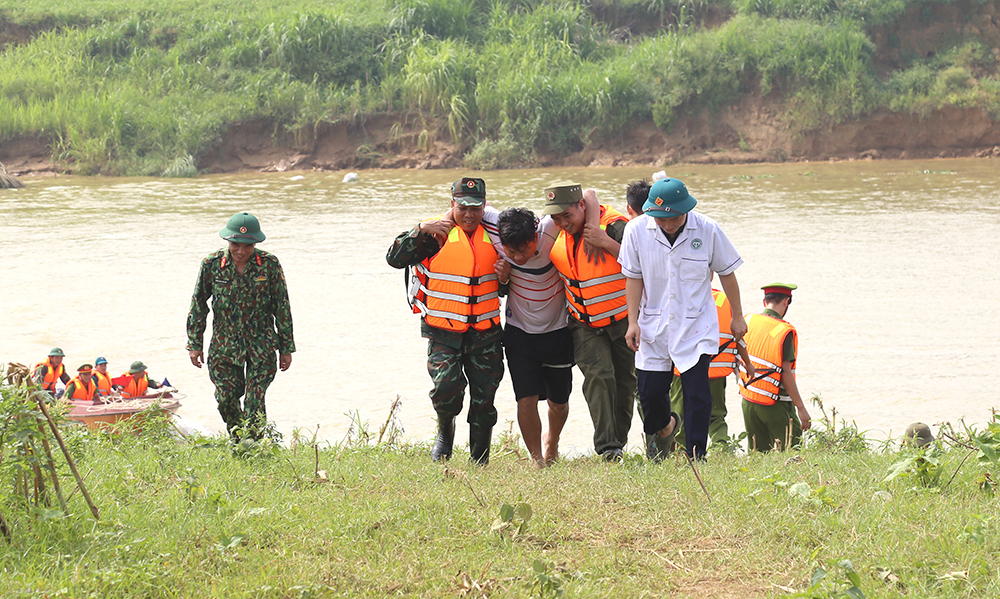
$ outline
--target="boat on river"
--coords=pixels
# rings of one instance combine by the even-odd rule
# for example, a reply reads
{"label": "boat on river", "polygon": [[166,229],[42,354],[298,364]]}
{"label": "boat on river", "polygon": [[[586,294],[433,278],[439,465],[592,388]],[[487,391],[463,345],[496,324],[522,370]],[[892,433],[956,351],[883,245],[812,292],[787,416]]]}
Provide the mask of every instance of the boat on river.
{"label": "boat on river", "polygon": [[180,400],[186,397],[175,390],[167,390],[154,394],[132,397],[126,397],[110,396],[101,398],[103,402],[96,402],[85,400],[75,400],[69,401],[70,409],[67,414],[67,418],[84,424],[91,430],[98,430],[109,426],[119,421],[132,418],[155,406],[160,409],[173,414],[180,406]]}

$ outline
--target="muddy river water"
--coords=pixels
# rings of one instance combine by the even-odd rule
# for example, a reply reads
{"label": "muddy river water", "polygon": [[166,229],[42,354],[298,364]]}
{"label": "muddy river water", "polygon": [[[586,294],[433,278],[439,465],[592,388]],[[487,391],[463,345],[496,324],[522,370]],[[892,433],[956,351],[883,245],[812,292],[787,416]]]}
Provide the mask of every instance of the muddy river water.
{"label": "muddy river water", "polygon": [[[402,400],[398,418],[408,439],[430,440],[435,424],[427,393],[426,344],[404,298],[403,275],[386,264],[384,256],[394,236],[448,206],[448,184],[466,171],[359,171],[360,181],[342,184],[343,172],[246,173],[175,180],[65,177],[28,181],[26,189],[0,191],[0,361],[36,363],[55,345],[65,349],[68,371],[103,354],[118,375],[134,360],[145,361],[153,378],[166,378],[187,395],[179,414],[209,431],[222,431],[207,372],[191,366],[185,348],[185,319],[200,259],[223,244],[218,233],[232,213],[248,209],[258,216],[269,239],[260,246],[280,257],[288,280],[298,349],[289,372],[279,373],[267,396],[268,413],[287,438],[294,429],[319,429],[319,439],[341,441],[355,418],[378,432],[397,394]],[[720,222],[746,260],[737,272],[745,311],[760,311],[762,285],[779,279],[800,286],[787,317],[800,331],[799,387],[805,397],[819,393],[825,405],[875,438],[898,436],[911,421],[985,424],[1000,401],[1000,275],[1000,161],[982,159],[676,167],[667,171],[687,184],[700,209]],[[601,200],[623,211],[625,183],[653,174],[651,168],[561,169],[484,172],[491,203],[542,208],[541,190],[551,182],[571,180],[597,189]],[[567,452],[591,452],[593,427],[580,390],[582,375],[575,369],[570,418],[563,437]],[[515,421],[515,402],[506,375],[496,398],[502,429]],[[732,380],[728,390],[730,432],[743,430],[738,397]],[[636,416],[630,446],[638,449],[641,426]],[[458,439],[467,439],[463,411]]]}

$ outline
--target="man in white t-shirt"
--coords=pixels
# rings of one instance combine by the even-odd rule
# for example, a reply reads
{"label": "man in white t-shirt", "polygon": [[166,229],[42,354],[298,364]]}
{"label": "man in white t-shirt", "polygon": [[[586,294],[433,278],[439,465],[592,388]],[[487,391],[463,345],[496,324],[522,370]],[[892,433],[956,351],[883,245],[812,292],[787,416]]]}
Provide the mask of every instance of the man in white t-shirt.
{"label": "man in white t-shirt", "polygon": [[719,323],[711,287],[711,273],[716,272],[732,307],[731,333],[737,343],[747,331],[735,271],[744,261],[716,221],[691,209],[698,203],[680,180],[669,178],[657,181],[650,189],[643,213],[626,226],[618,259],[625,275],[629,325],[625,340],[636,353],[637,388],[645,418],[644,431],[668,440],[676,433],[679,419],[670,409],[669,393],[675,364],[683,382],[684,414],[688,456],[703,458],[706,450],[712,403],[708,374],[709,364],[718,351]]}
{"label": "man in white t-shirt", "polygon": [[[525,445],[537,465],[546,466],[557,459],[559,438],[568,416],[568,400],[572,389],[573,339],[567,327],[567,312],[564,285],[549,257],[549,252],[559,230],[548,217],[539,222],[531,211],[521,208],[509,208],[501,213],[488,206],[482,222],[502,257],[496,267],[501,284],[508,284],[505,318],[504,348],[518,406],[518,422]],[[548,431],[543,435],[537,402],[546,400],[548,405]]]}

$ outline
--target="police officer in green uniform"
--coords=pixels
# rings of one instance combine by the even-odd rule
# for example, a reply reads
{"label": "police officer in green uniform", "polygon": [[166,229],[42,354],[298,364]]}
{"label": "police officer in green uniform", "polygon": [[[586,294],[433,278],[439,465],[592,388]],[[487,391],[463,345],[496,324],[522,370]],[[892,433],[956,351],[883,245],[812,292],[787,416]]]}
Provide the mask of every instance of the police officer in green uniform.
{"label": "police officer in green uniform", "polygon": [[[286,281],[277,257],[254,247],[265,239],[257,218],[244,211],[231,217],[219,236],[229,242],[228,247],[212,253],[202,261],[191,303],[187,324],[189,357],[195,366],[201,368],[204,361],[203,339],[208,311],[208,299],[212,299],[213,327],[207,362],[210,378],[214,385],[219,412],[229,432],[261,417],[266,418],[265,394],[279,367],[283,372],[290,367],[295,349],[292,320]],[[259,437],[260,431],[254,430],[250,436]]]}
{"label": "police officer in green uniform", "polygon": [[[430,398],[438,417],[438,434],[431,453],[432,460],[438,461],[451,458],[455,432],[455,419],[462,409],[467,379],[470,391],[468,422],[470,426],[470,451],[472,461],[482,464],[488,463],[492,429],[498,419],[494,404],[495,394],[504,374],[502,340],[503,330],[498,321],[483,330],[471,327],[462,332],[429,325],[426,312],[421,318],[421,336],[428,339],[428,370],[433,382]],[[452,209],[441,218],[424,221],[396,237],[386,256],[388,264],[395,268],[413,267],[439,254],[455,227],[460,227],[469,237],[480,233],[485,201],[485,183],[482,179],[465,177],[452,184]],[[476,260],[488,259],[491,271],[498,257],[493,251],[492,256],[476,255]]]}
{"label": "police officer in green uniform", "polygon": [[[802,432],[811,428],[811,419],[798,390],[794,366],[797,356],[796,332],[793,326],[780,342],[780,372],[769,374],[769,369],[778,365],[759,363],[760,347],[766,343],[755,323],[751,324],[746,337],[750,357],[757,369],[751,383],[759,379],[776,377],[779,381],[777,401],[770,405],[766,405],[747,400],[747,379],[741,378],[740,391],[744,398],[741,402],[748,442],[748,450],[766,452],[774,448],[776,442],[780,443],[780,448],[784,450],[798,445]],[[764,292],[763,304],[765,308],[760,315],[783,323],[792,300],[792,291],[798,288],[795,284],[773,283],[761,287]],[[773,333],[765,336],[774,337]]]}

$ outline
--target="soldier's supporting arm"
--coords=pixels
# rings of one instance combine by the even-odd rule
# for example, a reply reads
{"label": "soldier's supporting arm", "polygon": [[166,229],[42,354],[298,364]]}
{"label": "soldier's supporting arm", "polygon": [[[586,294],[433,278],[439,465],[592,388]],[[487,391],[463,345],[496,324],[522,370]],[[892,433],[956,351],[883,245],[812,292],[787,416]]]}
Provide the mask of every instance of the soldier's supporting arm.
{"label": "soldier's supporting arm", "polygon": [[[588,189],[583,192],[583,198],[585,202],[585,226],[589,224],[599,229],[600,223],[600,206],[596,195],[596,191],[592,189]],[[587,261],[595,264],[607,262],[604,250],[590,242],[587,237],[585,228],[584,235],[584,250]]]}
{"label": "soldier's supporting arm", "polygon": [[[743,365],[743,369],[746,373],[747,378],[751,379],[755,376],[756,372],[754,365],[753,365],[746,347],[745,339],[742,339],[736,342],[737,351],[740,359]],[[737,376],[739,376],[739,372],[737,370]]]}
{"label": "soldier's supporting arm", "polygon": [[743,315],[741,303],[739,286],[735,272],[719,276],[721,284],[726,295],[729,300],[732,311],[731,329],[731,333],[737,341],[741,340],[747,331],[747,325]]}
{"label": "soldier's supporting arm", "polygon": [[801,430],[804,431],[811,429],[811,418],[805,406],[798,389],[793,367],[792,362],[786,360],[782,362],[782,372],[781,379],[782,385],[787,392],[797,410],[801,425]]}
{"label": "soldier's supporting arm", "polygon": [[447,235],[451,227],[450,221],[439,220],[421,223],[412,229],[401,234],[395,238],[392,245],[387,252],[386,259],[390,266],[401,269],[407,266],[413,266],[425,259],[436,254],[440,249],[441,245],[436,235]]}

